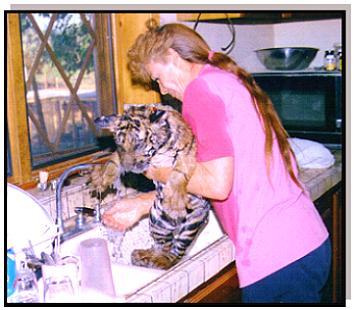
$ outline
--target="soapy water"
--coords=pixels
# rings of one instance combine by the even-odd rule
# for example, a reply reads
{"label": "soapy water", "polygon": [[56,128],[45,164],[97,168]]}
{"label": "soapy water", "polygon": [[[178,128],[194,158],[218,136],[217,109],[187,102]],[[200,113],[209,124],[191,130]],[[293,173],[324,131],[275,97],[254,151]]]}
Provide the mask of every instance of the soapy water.
{"label": "soapy water", "polygon": [[109,250],[111,257],[112,264],[113,263],[124,263],[123,255],[121,249],[121,245],[123,241],[125,233],[126,232],[122,232],[106,227],[105,231],[103,233],[104,236],[108,242]]}
{"label": "soapy water", "polygon": [[112,263],[116,264],[120,264],[131,265],[131,254],[133,250],[138,249],[147,249],[152,247],[154,243],[149,231],[149,222],[148,218],[143,219],[132,228],[124,232],[121,232],[102,225],[101,228],[101,232],[103,236],[108,242],[108,247],[110,254]]}

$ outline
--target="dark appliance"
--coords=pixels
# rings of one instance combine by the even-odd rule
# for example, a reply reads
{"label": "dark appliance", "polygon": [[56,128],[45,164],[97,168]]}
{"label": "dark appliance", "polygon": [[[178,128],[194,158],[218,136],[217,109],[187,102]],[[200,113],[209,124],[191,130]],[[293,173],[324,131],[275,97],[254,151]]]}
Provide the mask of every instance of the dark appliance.
{"label": "dark appliance", "polygon": [[343,117],[342,110],[345,104],[342,93],[342,79],[341,72],[311,71],[308,70],[295,72],[282,72],[278,71],[258,73],[253,74],[254,78],[260,87],[268,94],[272,101],[285,128],[291,137],[296,137],[320,142],[333,149],[337,149],[341,148],[342,140]]}

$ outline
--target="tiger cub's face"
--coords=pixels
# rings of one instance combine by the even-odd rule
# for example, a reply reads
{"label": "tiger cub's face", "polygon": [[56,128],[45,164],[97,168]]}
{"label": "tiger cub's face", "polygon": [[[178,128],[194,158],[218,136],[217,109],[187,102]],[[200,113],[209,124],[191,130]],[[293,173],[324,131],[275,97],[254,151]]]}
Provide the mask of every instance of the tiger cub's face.
{"label": "tiger cub's face", "polygon": [[153,157],[157,149],[155,134],[153,132],[153,123],[157,121],[166,111],[155,110],[153,111],[143,106],[134,106],[129,108],[121,115],[117,115],[103,116],[95,120],[95,123],[98,128],[110,130],[113,133],[122,168],[126,171],[130,171],[136,173],[141,173],[147,170],[149,166],[151,158]]}

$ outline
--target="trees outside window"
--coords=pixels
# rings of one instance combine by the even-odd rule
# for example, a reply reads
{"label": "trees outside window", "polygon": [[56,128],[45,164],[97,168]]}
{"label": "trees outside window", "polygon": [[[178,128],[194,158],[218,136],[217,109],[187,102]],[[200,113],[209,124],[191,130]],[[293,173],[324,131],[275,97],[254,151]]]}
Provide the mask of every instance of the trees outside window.
{"label": "trees outside window", "polygon": [[102,101],[102,92],[107,90],[100,89],[101,85],[98,81],[105,75],[101,74],[103,60],[102,49],[99,44],[105,44],[99,34],[109,30],[108,24],[109,20],[104,18],[98,14],[68,13],[53,14],[47,13],[27,14],[20,14],[21,36],[27,111],[32,167],[39,167],[92,152],[98,150],[96,137],[97,133],[93,120],[101,114],[103,105],[111,105],[114,111],[114,100],[107,102]]}

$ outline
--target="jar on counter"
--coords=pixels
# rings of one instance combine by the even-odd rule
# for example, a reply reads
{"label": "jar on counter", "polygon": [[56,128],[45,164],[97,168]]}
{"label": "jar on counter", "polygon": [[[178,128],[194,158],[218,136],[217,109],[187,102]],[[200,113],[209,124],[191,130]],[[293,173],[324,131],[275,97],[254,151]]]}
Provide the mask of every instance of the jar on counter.
{"label": "jar on counter", "polygon": [[337,69],[341,71],[342,69],[342,47],[341,43],[334,43],[333,48],[334,46],[334,54],[336,58],[337,68]]}
{"label": "jar on counter", "polygon": [[337,67],[337,63],[336,58],[334,52],[334,50],[327,50],[326,52],[325,50],[324,61],[324,68],[328,71],[332,71],[336,69]]}
{"label": "jar on counter", "polygon": [[341,48],[340,48],[337,53],[336,58],[337,65],[337,69],[341,71],[342,69],[342,52]]}

